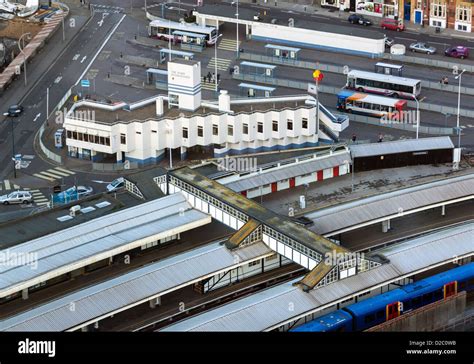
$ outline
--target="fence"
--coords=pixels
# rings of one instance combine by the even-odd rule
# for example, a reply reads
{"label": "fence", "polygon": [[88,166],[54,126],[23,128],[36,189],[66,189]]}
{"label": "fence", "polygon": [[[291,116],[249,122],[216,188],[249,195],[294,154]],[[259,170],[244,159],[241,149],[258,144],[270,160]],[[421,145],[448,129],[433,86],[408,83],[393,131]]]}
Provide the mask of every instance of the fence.
{"label": "fence", "polygon": [[467,72],[474,72],[474,66],[467,64],[461,64],[447,61],[443,61],[434,59],[419,57],[408,56],[402,55],[394,55],[386,53],[382,56],[383,59],[399,61],[405,63],[409,63],[422,65],[439,68],[443,68],[452,70],[454,66],[460,69],[466,69]]}
{"label": "fence", "polygon": [[39,143],[41,150],[46,156],[48,159],[52,160],[58,164],[62,164],[62,157],[50,151],[43,143],[42,139],[45,127],[45,123],[40,127],[39,132]]}
{"label": "fence", "polygon": [[130,162],[126,161],[125,163],[97,163],[93,162],[92,164],[92,168],[94,171],[107,172],[122,171],[132,169],[136,169],[139,167],[138,163],[134,162]]}

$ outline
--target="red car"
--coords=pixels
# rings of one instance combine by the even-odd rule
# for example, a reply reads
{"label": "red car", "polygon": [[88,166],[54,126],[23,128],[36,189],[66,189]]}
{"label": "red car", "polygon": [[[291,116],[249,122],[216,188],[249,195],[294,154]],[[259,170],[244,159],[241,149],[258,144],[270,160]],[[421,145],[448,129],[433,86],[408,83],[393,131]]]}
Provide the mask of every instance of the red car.
{"label": "red car", "polygon": [[402,31],[406,28],[405,27],[403,23],[399,23],[399,21],[392,19],[383,19],[380,24],[381,28],[384,29],[394,30],[398,31]]}

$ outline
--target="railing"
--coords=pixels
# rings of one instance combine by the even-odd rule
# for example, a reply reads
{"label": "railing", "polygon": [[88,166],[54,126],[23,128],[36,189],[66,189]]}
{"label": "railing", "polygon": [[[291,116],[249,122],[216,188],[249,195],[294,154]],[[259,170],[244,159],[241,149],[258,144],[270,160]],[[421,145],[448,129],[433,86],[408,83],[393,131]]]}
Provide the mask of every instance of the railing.
{"label": "railing", "polygon": [[92,169],[96,171],[109,172],[118,171],[122,171],[132,169],[136,169],[139,167],[138,163],[134,162],[128,162],[128,161],[125,163],[99,163],[93,162],[92,165]]}
{"label": "railing", "polygon": [[58,164],[62,164],[62,157],[50,151],[44,144],[42,140],[43,134],[44,134],[45,124],[44,124],[40,127],[39,132],[39,143],[41,151],[45,154],[48,159],[52,160]]}
{"label": "railing", "polygon": [[335,142],[338,142],[339,140],[339,136],[334,133],[328,126],[323,123],[319,123],[319,126],[321,130]]}
{"label": "railing", "polygon": [[449,69],[452,70],[455,66],[461,69],[466,69],[467,72],[474,72],[474,65],[455,63],[456,62],[443,61],[434,59],[419,57],[408,56],[402,55],[394,55],[386,53],[380,58],[399,61],[405,63],[410,63],[423,65],[432,67]]}
{"label": "railing", "polygon": [[133,183],[126,179],[125,180],[125,189],[130,193],[143,200],[145,199],[143,195],[137,186]]}

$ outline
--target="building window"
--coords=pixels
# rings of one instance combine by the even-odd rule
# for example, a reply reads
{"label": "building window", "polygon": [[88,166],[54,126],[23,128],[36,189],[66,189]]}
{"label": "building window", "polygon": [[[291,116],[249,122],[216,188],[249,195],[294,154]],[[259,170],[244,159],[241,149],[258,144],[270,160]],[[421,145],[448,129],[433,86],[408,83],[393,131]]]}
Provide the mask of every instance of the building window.
{"label": "building window", "polygon": [[302,118],[302,128],[304,129],[308,129],[308,119],[306,118]]}
{"label": "building window", "polygon": [[120,140],[121,144],[126,144],[126,135],[124,134],[120,134]]}
{"label": "building window", "polygon": [[444,0],[432,0],[431,6],[430,9],[430,15],[433,17],[445,18],[446,16],[446,4]]}
{"label": "building window", "polygon": [[[460,4],[456,9],[456,20],[459,21],[471,23],[471,5],[469,4]],[[461,30],[467,30],[465,29],[458,29]]]}
{"label": "building window", "polygon": [[248,135],[248,124],[244,123],[243,126],[243,134]]}
{"label": "building window", "polygon": [[71,135],[73,135],[72,139],[77,140],[77,132],[73,132],[73,134]]}
{"label": "building window", "polygon": [[110,146],[110,139],[111,138],[107,137],[105,139],[105,145]]}
{"label": "building window", "polygon": [[278,121],[274,121],[276,120],[272,121],[272,129],[274,132],[278,132]]}
{"label": "building window", "polygon": [[91,143],[94,143],[94,135],[90,135],[89,133],[88,137],[88,141]]}
{"label": "building window", "polygon": [[287,119],[287,129],[289,130],[293,130],[293,120],[289,119]]}
{"label": "building window", "polygon": [[263,133],[263,124],[262,122],[258,122],[257,128],[257,132],[259,133]]}
{"label": "building window", "polygon": [[188,138],[188,129],[187,127],[183,127],[182,132],[182,137],[186,139]]}
{"label": "building window", "polygon": [[197,133],[198,133],[198,137],[203,137],[203,126],[198,126]]}
{"label": "building window", "polygon": [[141,132],[140,131],[136,131],[136,134],[141,135]]}
{"label": "building window", "polygon": [[233,125],[229,125],[228,128],[228,136],[233,136]]}
{"label": "building window", "polygon": [[218,136],[218,125],[213,124],[212,128],[213,132],[213,134],[214,136]]}

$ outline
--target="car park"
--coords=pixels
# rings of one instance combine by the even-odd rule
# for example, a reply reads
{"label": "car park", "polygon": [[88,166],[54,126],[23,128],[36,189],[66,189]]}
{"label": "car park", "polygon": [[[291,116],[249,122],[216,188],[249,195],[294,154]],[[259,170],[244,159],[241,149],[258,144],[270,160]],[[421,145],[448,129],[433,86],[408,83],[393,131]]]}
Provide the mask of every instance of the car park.
{"label": "car park", "polygon": [[0,196],[0,203],[6,205],[12,204],[21,203],[25,204],[33,202],[33,198],[30,192],[28,191],[15,191],[5,195]]}
{"label": "car park", "polygon": [[405,29],[404,24],[399,22],[399,21],[392,19],[383,19],[380,24],[381,28],[385,30],[387,29],[390,30],[402,31]]}
{"label": "car park", "polygon": [[436,48],[428,45],[425,43],[421,42],[418,42],[410,44],[409,49],[413,52],[417,52],[424,53],[430,55],[436,53]]}
{"label": "car park", "polygon": [[468,57],[469,55],[469,50],[467,47],[463,46],[454,46],[456,47],[451,47],[445,50],[445,55],[449,57],[459,58],[463,59]]}
{"label": "car park", "polygon": [[368,19],[360,15],[356,14],[353,14],[349,16],[348,21],[353,24],[358,24],[366,26],[372,25],[372,22]]}

